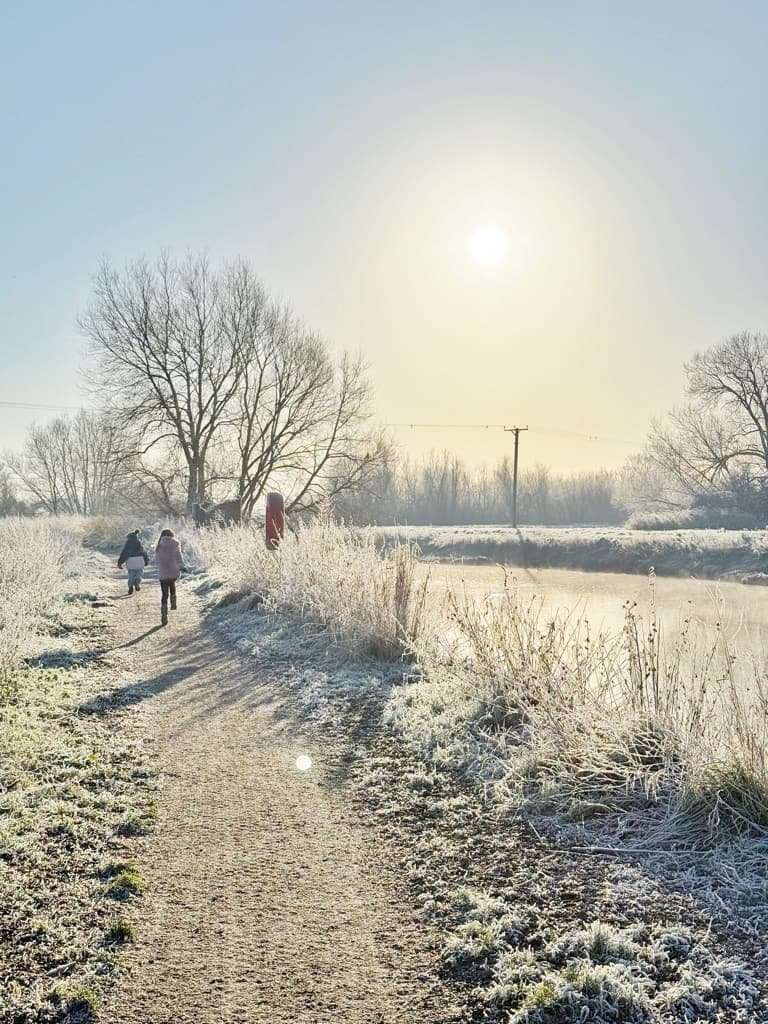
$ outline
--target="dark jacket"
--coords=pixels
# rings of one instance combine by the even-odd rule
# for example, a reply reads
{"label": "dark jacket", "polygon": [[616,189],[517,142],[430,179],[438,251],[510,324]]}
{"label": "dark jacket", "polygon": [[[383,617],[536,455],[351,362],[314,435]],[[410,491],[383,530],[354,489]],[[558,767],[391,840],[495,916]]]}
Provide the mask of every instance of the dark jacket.
{"label": "dark jacket", "polygon": [[135,533],[130,533],[127,537],[126,541],[117,562],[118,568],[122,568],[126,560],[131,557],[142,556],[146,566],[149,562],[149,558],[139,538]]}

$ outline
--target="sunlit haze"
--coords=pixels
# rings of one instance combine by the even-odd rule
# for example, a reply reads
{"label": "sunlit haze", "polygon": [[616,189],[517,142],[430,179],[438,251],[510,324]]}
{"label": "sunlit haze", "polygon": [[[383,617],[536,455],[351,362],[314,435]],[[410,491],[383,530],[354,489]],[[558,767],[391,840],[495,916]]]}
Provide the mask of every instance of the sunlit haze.
{"label": "sunlit haze", "polygon": [[509,250],[509,241],[505,232],[499,227],[495,225],[486,225],[473,232],[468,241],[468,252],[473,261],[479,264],[494,265],[501,263],[506,257]]}
{"label": "sunlit haze", "polygon": [[[0,37],[0,77],[5,159],[0,167],[2,401],[75,407],[89,400],[80,389],[83,341],[75,325],[102,255],[119,266],[135,256],[206,250],[214,261],[240,254],[250,259],[269,288],[291,305],[338,350],[360,351],[368,363],[378,417],[411,455],[447,448],[478,464],[513,450],[505,425],[528,424],[521,446],[522,466],[542,460],[558,470],[618,465],[641,444],[651,420],[682,400],[685,360],[734,331],[768,327],[764,106],[768,9],[757,3],[546,4],[251,4],[6,4]],[[19,447],[29,423],[54,411],[0,407],[0,448]]]}

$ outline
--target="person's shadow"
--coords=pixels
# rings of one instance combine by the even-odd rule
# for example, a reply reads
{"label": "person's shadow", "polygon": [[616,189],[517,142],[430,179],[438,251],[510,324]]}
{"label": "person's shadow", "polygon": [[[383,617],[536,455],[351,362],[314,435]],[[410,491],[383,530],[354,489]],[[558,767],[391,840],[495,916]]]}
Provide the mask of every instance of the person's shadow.
{"label": "person's shadow", "polygon": [[124,643],[113,648],[113,650],[125,649],[133,646],[165,627],[158,623],[147,630],[143,633]]}

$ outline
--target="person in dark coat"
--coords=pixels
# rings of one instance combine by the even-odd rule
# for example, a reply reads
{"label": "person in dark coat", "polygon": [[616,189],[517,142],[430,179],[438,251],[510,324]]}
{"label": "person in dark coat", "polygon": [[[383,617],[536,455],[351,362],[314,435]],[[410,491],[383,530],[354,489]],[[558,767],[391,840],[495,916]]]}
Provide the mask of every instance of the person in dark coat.
{"label": "person in dark coat", "polygon": [[128,575],[128,595],[132,594],[134,589],[139,593],[144,568],[149,562],[149,558],[141,542],[141,531],[137,529],[127,535],[126,541],[120,554],[117,564],[120,569],[125,565]]}

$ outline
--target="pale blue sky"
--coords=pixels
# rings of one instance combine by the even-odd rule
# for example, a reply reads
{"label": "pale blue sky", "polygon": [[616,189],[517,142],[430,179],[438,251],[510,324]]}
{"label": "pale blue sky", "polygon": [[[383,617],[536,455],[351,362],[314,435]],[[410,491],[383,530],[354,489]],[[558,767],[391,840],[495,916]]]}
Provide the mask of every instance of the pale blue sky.
{"label": "pale blue sky", "polygon": [[[335,347],[361,351],[370,363],[380,417],[389,422],[530,423],[526,457],[574,467],[619,461],[631,446],[544,433],[544,428],[640,441],[649,419],[679,399],[684,359],[734,330],[768,328],[766,87],[768,83],[768,5],[761,3],[238,3],[230,2],[0,4],[0,225],[0,344],[3,356],[0,400],[78,405],[82,344],[74,320],[88,299],[91,275],[103,254],[120,263],[139,254],[206,248],[212,256],[250,256],[268,286],[291,302]],[[448,445],[475,459],[509,450],[509,436],[499,432],[403,431],[398,434],[413,451]],[[464,243],[474,225],[499,222],[512,235],[514,259],[491,271],[469,264]],[[0,447],[17,446],[29,421],[47,414],[0,408]]]}

